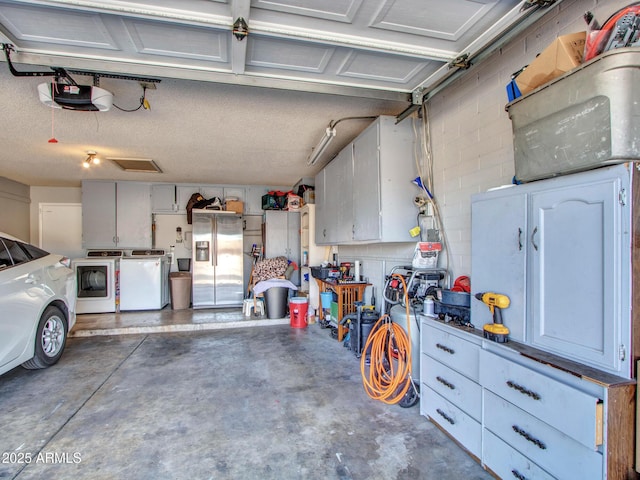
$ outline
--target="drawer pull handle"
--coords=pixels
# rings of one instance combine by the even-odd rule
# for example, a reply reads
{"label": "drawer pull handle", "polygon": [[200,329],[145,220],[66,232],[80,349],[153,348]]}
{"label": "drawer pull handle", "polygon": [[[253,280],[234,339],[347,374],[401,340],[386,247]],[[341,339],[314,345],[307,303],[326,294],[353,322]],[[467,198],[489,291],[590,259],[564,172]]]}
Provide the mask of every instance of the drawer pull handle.
{"label": "drawer pull handle", "polygon": [[512,425],[513,430],[517,433],[523,437],[528,441],[532,443],[541,449],[544,450],[546,449],[546,445],[544,443],[532,436],[527,432],[516,425]]}
{"label": "drawer pull handle", "polygon": [[535,400],[540,400],[541,396],[538,394],[526,388],[511,381],[507,381],[506,383],[508,387],[518,391],[524,395],[526,395],[534,399]]}
{"label": "drawer pull handle", "polygon": [[527,480],[525,476],[520,473],[515,469],[514,468],[511,472],[516,479],[521,480]]}
{"label": "drawer pull handle", "polygon": [[455,421],[440,409],[436,409],[436,412],[441,416],[448,422],[452,425],[454,425]]}
{"label": "drawer pull handle", "polygon": [[456,389],[455,388],[455,386],[446,380],[439,376],[438,377],[437,375],[436,380],[448,388],[452,390]]}
{"label": "drawer pull handle", "polygon": [[437,348],[442,350],[450,354],[454,354],[455,352],[454,350],[441,344],[437,343],[436,346]]}

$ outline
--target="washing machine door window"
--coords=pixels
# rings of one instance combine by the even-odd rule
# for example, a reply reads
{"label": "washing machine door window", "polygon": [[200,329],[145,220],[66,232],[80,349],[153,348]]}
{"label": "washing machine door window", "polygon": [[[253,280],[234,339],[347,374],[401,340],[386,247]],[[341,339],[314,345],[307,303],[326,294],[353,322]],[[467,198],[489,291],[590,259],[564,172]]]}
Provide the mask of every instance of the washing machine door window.
{"label": "washing machine door window", "polygon": [[108,266],[83,266],[79,265],[77,268],[77,282],[78,286],[77,295],[78,298],[105,298],[109,296],[108,285]]}

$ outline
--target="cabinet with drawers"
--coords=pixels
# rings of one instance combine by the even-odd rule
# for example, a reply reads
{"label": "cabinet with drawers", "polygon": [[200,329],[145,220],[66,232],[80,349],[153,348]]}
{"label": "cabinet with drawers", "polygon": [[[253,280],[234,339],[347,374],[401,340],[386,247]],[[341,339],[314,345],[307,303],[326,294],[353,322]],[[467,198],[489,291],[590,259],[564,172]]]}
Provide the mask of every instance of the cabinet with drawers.
{"label": "cabinet with drawers", "polygon": [[634,456],[635,380],[617,376],[515,341],[499,344],[484,339],[480,330],[457,328],[421,314],[421,414],[429,418],[477,459],[485,468],[501,478],[532,479],[566,478],[597,479],[636,479]]}
{"label": "cabinet with drawers", "polygon": [[[544,369],[533,369],[514,362],[488,351],[481,351],[480,356],[480,382],[484,387],[522,409],[580,441],[588,448],[594,449],[602,444],[602,402],[598,395],[586,393],[566,383],[549,377]],[[579,385],[586,389],[588,385]],[[601,396],[602,392],[596,392]]]}
{"label": "cabinet with drawers", "polygon": [[485,430],[483,434],[483,461],[485,466],[490,465],[493,472],[502,479],[508,479],[514,478],[518,480],[550,480],[555,478],[539,467],[533,462],[496,436],[492,434],[489,430]]}
{"label": "cabinet with drawers", "polygon": [[[557,478],[602,478],[603,470],[603,402],[604,392],[597,386],[579,380],[574,387],[568,373],[554,372],[547,366],[537,365],[525,359],[520,364],[491,352],[483,350],[480,354],[480,382],[484,388],[484,428],[514,448],[517,452],[530,459],[539,467]],[[549,373],[557,373],[560,378],[552,378]],[[492,468],[492,464],[484,460],[487,467]],[[498,458],[497,466],[503,461]]]}
{"label": "cabinet with drawers", "polygon": [[[637,171],[632,164],[622,164],[482,193],[472,196],[472,277],[474,292],[490,291],[508,295],[512,304],[503,313],[504,324],[510,329],[510,338],[549,352],[613,374],[629,378],[633,376],[633,364],[638,355],[634,350],[633,310],[637,308],[638,297],[633,288],[637,283],[637,254],[633,232],[639,223],[639,210],[635,205],[640,194]],[[473,301],[471,305],[471,317],[476,326],[491,322],[491,313],[482,302]]]}
{"label": "cabinet with drawers", "polygon": [[[531,459],[536,465],[556,478],[603,479],[603,461],[602,454],[598,451],[590,450],[570,436],[551,426],[493,393],[489,390],[485,390],[484,400],[487,404],[485,410],[484,429],[494,434],[527,458]],[[501,466],[503,460],[498,458],[495,465],[488,464],[485,458],[485,465],[490,469]]]}
{"label": "cabinet with drawers", "polygon": [[421,413],[428,417],[457,440],[466,450],[477,458],[481,457],[482,417],[482,390],[478,382],[479,373],[478,364],[480,349],[480,341],[476,337],[464,335],[452,330],[443,330],[439,325],[422,323],[421,332]]}

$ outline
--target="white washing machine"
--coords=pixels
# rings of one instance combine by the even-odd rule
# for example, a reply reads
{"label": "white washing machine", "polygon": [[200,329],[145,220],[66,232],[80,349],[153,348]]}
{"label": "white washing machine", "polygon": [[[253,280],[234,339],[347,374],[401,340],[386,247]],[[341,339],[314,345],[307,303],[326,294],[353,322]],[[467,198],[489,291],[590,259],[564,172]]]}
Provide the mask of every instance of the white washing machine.
{"label": "white washing machine", "polygon": [[164,250],[133,250],[130,256],[124,257],[120,260],[120,311],[145,310],[156,310],[164,308],[169,302],[169,276],[170,264]]}
{"label": "white washing machine", "polygon": [[118,280],[120,260],[124,253],[118,250],[108,251],[95,250],[88,251],[86,257],[72,260],[72,265],[75,272],[77,285],[76,292],[76,310],[77,314],[90,313],[109,313],[118,311],[119,295],[119,284]]}

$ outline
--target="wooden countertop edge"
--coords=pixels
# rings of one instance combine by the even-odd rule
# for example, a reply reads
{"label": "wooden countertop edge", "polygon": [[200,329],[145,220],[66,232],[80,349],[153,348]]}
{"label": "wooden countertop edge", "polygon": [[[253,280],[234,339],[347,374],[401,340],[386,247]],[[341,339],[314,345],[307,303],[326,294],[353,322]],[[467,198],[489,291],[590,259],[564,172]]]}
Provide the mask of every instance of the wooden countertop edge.
{"label": "wooden countertop edge", "polygon": [[636,385],[636,380],[617,376],[577,362],[559,356],[512,340],[506,343],[497,343],[484,339],[482,332],[478,329],[474,329],[448,324],[437,319],[420,314],[421,319],[426,319],[434,324],[443,326],[459,332],[464,333],[481,338],[483,342],[489,345],[510,350],[522,356],[531,360],[565,372],[599,385],[610,388],[615,386]]}

